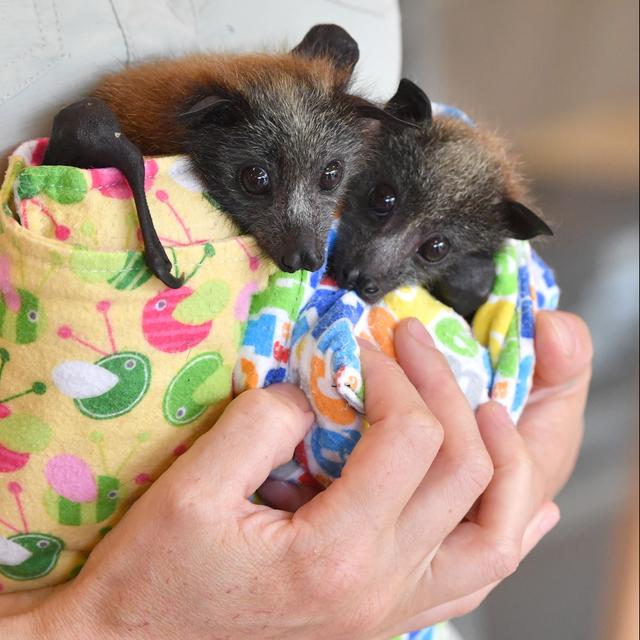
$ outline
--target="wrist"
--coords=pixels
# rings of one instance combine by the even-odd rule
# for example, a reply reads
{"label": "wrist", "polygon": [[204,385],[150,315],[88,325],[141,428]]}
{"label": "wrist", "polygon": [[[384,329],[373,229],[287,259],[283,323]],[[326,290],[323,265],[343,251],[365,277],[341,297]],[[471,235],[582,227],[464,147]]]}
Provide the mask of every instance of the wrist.
{"label": "wrist", "polygon": [[0,637],[5,640],[109,640],[112,636],[105,630],[98,630],[92,620],[92,615],[87,613],[90,609],[83,608],[66,594],[60,593],[20,613],[0,617]]}

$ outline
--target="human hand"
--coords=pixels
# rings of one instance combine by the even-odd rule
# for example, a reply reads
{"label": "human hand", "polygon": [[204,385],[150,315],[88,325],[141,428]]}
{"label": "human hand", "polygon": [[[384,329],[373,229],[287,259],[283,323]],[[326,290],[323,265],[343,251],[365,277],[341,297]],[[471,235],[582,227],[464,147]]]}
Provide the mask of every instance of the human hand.
{"label": "human hand", "polygon": [[[560,311],[542,311],[537,315],[535,344],[536,364],[533,388],[518,425],[518,429],[536,465],[536,470],[544,487],[544,496],[551,500],[565,484],[574,467],[582,440],[584,427],[584,412],[591,376],[591,366],[593,354],[592,340],[588,328],[582,319],[573,314]],[[278,481],[267,481],[260,491],[270,504],[294,511],[317,493],[308,487],[295,487],[291,484]]]}
{"label": "human hand", "polygon": [[[369,398],[365,406],[371,423],[346,465],[342,477],[293,514],[250,503],[246,498],[264,481],[271,469],[287,460],[313,420],[302,393],[287,385],[246,393],[232,403],[217,423],[163,474],[96,548],[78,577],[3,627],[4,637],[163,638],[361,638],[386,637],[402,621],[477,591],[508,574],[517,563],[521,539],[534,512],[529,461],[515,449],[516,440],[502,426],[487,426],[484,445],[475,419],[442,355],[428,343],[428,336],[413,338],[407,322],[395,333],[399,365],[373,349],[362,350]],[[483,492],[485,496],[473,522],[458,524]],[[543,533],[537,529],[531,536],[534,543]]]}
{"label": "human hand", "polygon": [[[531,523],[524,535],[521,553],[521,560],[529,553],[542,536],[535,533],[541,527],[547,531],[557,522],[559,515],[555,506],[544,502],[553,498],[565,484],[574,467],[582,439],[584,424],[584,412],[591,375],[592,343],[588,328],[578,316],[560,311],[541,311],[536,318],[536,367],[533,388],[528,402],[518,424],[518,431],[533,463],[534,476],[532,483],[540,507],[536,521]],[[466,614],[478,607],[499,581],[473,594],[447,603],[438,609],[426,612],[404,624],[414,628]],[[287,505],[291,509],[297,508],[313,496],[309,488],[298,489],[280,482],[269,482],[260,491],[271,503]],[[492,402],[479,411],[476,417],[482,430],[490,421],[503,422],[507,415]]]}
{"label": "human hand", "polygon": [[[574,467],[582,439],[584,424],[584,412],[590,380],[593,351],[590,333],[585,323],[576,315],[559,311],[542,311],[536,317],[536,366],[533,388],[528,402],[518,424],[518,432],[533,464],[532,486],[540,501],[538,514],[528,527],[523,538],[521,559],[527,555],[542,536],[535,533],[537,529],[550,530],[560,517],[554,504],[545,501],[553,498],[565,484]],[[416,628],[429,625],[436,621],[458,617],[476,609],[499,582],[499,580],[473,594],[448,603],[436,610],[430,611],[409,621],[409,626]],[[488,403],[477,412],[477,419],[483,435],[492,422],[501,423],[508,419],[506,413],[495,403]]]}
{"label": "human hand", "polygon": [[[574,467],[582,440],[584,427],[584,411],[590,382],[593,348],[589,329],[581,318],[573,314],[561,311],[540,311],[536,319],[536,336],[535,340],[536,364],[533,387],[529,399],[518,424],[518,429],[534,461],[544,487],[544,496],[551,500],[565,484]],[[297,487],[285,482],[268,480],[260,490],[261,495],[272,505],[294,511],[317,493],[309,487]]]}

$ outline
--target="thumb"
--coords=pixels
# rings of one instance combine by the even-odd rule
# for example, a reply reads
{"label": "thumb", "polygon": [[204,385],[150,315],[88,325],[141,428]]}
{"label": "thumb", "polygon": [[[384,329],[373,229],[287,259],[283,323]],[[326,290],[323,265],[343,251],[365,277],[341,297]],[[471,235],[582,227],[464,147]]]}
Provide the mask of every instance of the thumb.
{"label": "thumb", "polygon": [[563,385],[569,385],[584,375],[590,375],[591,364],[593,349],[589,329],[582,319],[573,314],[560,311],[540,311],[536,318],[536,336],[535,341],[536,363],[534,387],[547,387]]}
{"label": "thumb", "polygon": [[216,496],[222,499],[245,499],[256,491],[274,468],[292,459],[295,446],[303,439],[313,422],[313,414],[303,393],[294,386],[287,384],[277,384],[264,389],[246,391],[232,401],[212,428],[197,440],[192,447],[175,462],[172,468],[186,466],[188,475],[196,481],[206,479],[203,489],[208,490],[208,485],[214,484]]}

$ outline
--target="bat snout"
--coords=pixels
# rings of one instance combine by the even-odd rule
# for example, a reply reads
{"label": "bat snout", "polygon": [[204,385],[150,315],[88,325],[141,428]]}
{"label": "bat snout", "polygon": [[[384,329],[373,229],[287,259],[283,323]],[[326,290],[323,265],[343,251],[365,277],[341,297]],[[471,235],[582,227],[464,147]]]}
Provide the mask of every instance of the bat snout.
{"label": "bat snout", "polygon": [[303,269],[309,271],[316,271],[321,268],[324,260],[324,256],[323,251],[313,239],[297,237],[288,237],[283,243],[281,249],[281,255],[277,261],[280,268],[287,272],[293,272]]}
{"label": "bat snout", "polygon": [[381,288],[372,278],[364,278],[360,279],[356,290],[359,296],[366,302],[372,304],[378,301],[382,294]]}
{"label": "bat snout", "polygon": [[336,270],[335,276],[338,286],[350,290],[355,290],[358,294],[365,302],[370,303],[376,302],[382,295],[381,287],[375,278],[363,272],[359,268],[349,265],[343,265]]}

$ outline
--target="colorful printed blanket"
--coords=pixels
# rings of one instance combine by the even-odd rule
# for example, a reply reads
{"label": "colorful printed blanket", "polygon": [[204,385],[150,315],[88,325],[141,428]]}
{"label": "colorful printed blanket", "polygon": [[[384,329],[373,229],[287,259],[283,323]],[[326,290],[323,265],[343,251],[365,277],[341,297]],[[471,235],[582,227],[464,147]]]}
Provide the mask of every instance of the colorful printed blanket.
{"label": "colorful printed blanket", "polygon": [[381,303],[368,307],[352,292],[340,291],[322,272],[285,274],[263,259],[252,238],[240,237],[193,177],[184,158],[168,157],[146,160],[146,191],[156,226],[178,272],[186,274],[186,283],[175,291],[151,277],[140,256],[141,243],[129,187],[116,170],[39,166],[47,140],[23,144],[12,156],[0,196],[0,445],[0,591],[28,589],[64,582],[79,570],[88,552],[162,471],[215,421],[235,392],[288,379],[305,390],[317,414],[317,425],[297,449],[295,459],[275,473],[291,481],[325,485],[336,478],[366,424],[362,412],[364,392],[355,335],[367,337],[391,354],[393,328],[401,317],[416,316],[424,322],[449,360],[472,406],[495,397],[517,418],[525,402],[532,380],[534,315],[537,309],[554,307],[559,296],[551,273],[525,242],[508,242],[496,258],[497,278],[492,296],[476,315],[473,328],[418,286],[389,293]]}
{"label": "colorful printed blanket", "polygon": [[364,392],[357,337],[368,339],[393,357],[393,330],[402,318],[417,317],[427,327],[437,346],[446,356],[470,404],[474,408],[491,398],[503,404],[516,422],[521,413],[532,384],[534,361],[534,316],[539,308],[556,308],[558,293],[552,273],[525,241],[508,241],[496,256],[497,277],[490,297],[475,315],[472,327],[460,316],[419,287],[406,287],[392,292],[376,305],[367,305],[353,292],[339,289],[332,280],[317,273],[291,276],[283,273],[274,273],[266,290],[254,297],[234,379],[235,389],[254,388],[285,380],[295,383],[307,393],[317,417],[317,423],[297,449],[295,460],[274,472],[274,476],[286,480],[326,486],[337,477],[366,425],[363,402]]}

